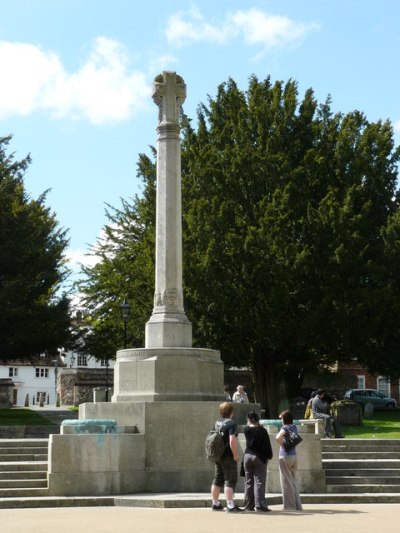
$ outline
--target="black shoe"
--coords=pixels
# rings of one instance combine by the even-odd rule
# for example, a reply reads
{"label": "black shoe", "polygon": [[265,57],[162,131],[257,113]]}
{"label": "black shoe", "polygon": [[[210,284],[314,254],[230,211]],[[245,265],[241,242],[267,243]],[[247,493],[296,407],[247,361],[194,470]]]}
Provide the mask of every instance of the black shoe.
{"label": "black shoe", "polygon": [[257,512],[272,512],[270,511],[272,510],[267,507],[256,507],[255,510]]}
{"label": "black shoe", "polygon": [[244,512],[244,509],[239,508],[236,504],[233,508],[226,507],[226,512],[235,513]]}
{"label": "black shoe", "polygon": [[212,510],[215,511],[222,511],[224,509],[222,505],[221,504],[221,503],[217,504],[213,504],[212,506]]}
{"label": "black shoe", "polygon": [[246,512],[254,512],[255,510],[255,508],[249,508],[245,507],[244,510]]}

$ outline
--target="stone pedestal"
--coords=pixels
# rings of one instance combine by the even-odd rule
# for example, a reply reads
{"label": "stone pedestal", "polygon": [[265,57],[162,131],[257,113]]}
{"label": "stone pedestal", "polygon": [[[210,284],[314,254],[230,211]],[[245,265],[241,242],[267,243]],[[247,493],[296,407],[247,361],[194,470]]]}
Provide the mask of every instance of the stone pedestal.
{"label": "stone pedestal", "polygon": [[223,365],[218,351],[198,348],[153,348],[151,349],[131,349],[118,351],[114,371],[114,378],[115,386],[112,402],[141,401],[178,401],[182,400],[193,401],[223,401]]}

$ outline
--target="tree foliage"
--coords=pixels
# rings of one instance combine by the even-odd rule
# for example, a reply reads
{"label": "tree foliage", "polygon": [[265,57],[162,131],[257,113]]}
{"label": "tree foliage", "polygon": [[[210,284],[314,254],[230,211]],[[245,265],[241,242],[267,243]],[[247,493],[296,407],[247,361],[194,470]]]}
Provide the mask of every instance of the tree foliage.
{"label": "tree foliage", "polygon": [[56,348],[66,344],[69,337],[69,300],[65,294],[58,298],[57,293],[67,274],[64,253],[68,243],[65,231],[59,228],[55,216],[45,204],[46,194],[41,195],[37,200],[29,198],[25,190],[23,177],[31,161],[29,157],[17,162],[12,155],[7,155],[7,147],[11,139],[11,136],[0,138],[0,326],[0,359],[4,360],[29,357],[46,351],[56,353]]}
{"label": "tree foliage", "polygon": [[240,91],[233,80],[221,85],[215,98],[199,108],[197,130],[187,121],[184,134],[184,186],[187,302],[201,343],[212,343],[221,348],[225,362],[236,364],[248,361],[253,369],[259,400],[276,413],[279,383],[283,377],[292,390],[299,384],[304,373],[318,365],[355,357],[368,368],[386,374],[398,375],[400,353],[396,348],[399,333],[397,301],[398,291],[389,281],[397,270],[385,258],[388,248],[384,237],[389,220],[394,232],[392,239],[394,257],[398,258],[398,200],[396,196],[397,165],[400,152],[394,149],[392,128],[388,122],[369,123],[364,115],[357,111],[345,115],[332,113],[329,100],[320,106],[309,89],[300,102],[295,81],[271,83],[269,78],[261,82],[252,77],[247,92]]}
{"label": "tree foliage", "polygon": [[[194,327],[194,341],[198,346],[219,348],[227,365],[249,365],[253,370],[258,400],[276,415],[279,383],[284,379],[291,395],[298,388],[305,373],[322,365],[355,357],[370,370],[385,375],[398,376],[400,320],[399,296],[400,220],[396,183],[400,150],[394,147],[392,127],[389,122],[369,122],[359,110],[346,114],[332,113],[330,99],[319,105],[310,88],[300,100],[296,81],[272,82],[251,77],[247,91],[240,90],[232,79],[220,85],[216,97],[199,106],[195,129],[188,117],[182,116],[182,164],[185,306]],[[98,250],[102,260],[94,269],[88,270],[87,303],[95,324],[109,338],[122,335],[112,329],[118,321],[113,314],[112,325],[106,326],[110,313],[127,293],[134,304],[137,329],[131,334],[136,342],[142,342],[145,321],[151,314],[153,282],[152,272],[154,229],[153,219],[155,172],[154,161],[141,155],[138,172],[145,180],[144,196],[109,215],[113,226],[108,226],[107,239]]]}

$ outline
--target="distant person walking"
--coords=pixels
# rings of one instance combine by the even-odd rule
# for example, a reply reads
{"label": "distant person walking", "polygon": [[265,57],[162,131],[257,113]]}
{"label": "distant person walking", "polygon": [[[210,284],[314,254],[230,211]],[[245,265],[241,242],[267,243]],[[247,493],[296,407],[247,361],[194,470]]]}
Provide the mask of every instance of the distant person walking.
{"label": "distant person walking", "polygon": [[236,513],[245,511],[234,504],[234,491],[237,483],[238,475],[237,471],[238,453],[238,443],[237,439],[238,433],[236,422],[232,419],[234,411],[234,405],[230,402],[224,402],[220,404],[219,410],[221,417],[215,424],[215,429],[218,429],[223,435],[225,446],[225,450],[220,460],[215,463],[215,475],[211,485],[212,507],[212,511],[219,511],[224,509],[219,500],[221,488],[224,488],[224,492],[227,503],[226,511]]}
{"label": "distant person walking", "polygon": [[269,437],[267,430],[259,424],[259,415],[255,412],[249,412],[247,415],[247,424],[244,429],[244,433],[246,441],[246,447],[244,457],[245,483],[244,506],[246,511],[266,512],[270,511],[267,505],[265,494],[265,490],[267,473],[267,462],[271,459],[273,454]]}
{"label": "distant person walking", "polygon": [[232,397],[232,401],[236,403],[249,403],[249,400],[247,395],[244,389],[243,385],[238,385],[237,388],[236,392],[234,393]]}
{"label": "distant person walking", "polygon": [[297,428],[293,423],[293,417],[292,413],[288,411],[284,411],[280,415],[283,424],[281,429],[277,434],[276,439],[280,445],[279,458],[279,463],[280,479],[283,501],[283,509],[289,511],[302,510],[302,506],[297,484],[297,456],[295,447],[288,452],[283,445],[283,440],[288,431],[297,432]]}

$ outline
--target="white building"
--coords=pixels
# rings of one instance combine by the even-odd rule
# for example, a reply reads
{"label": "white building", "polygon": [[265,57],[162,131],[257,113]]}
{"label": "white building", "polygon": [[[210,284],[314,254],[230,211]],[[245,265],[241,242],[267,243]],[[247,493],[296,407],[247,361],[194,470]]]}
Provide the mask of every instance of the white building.
{"label": "white building", "polygon": [[[0,361],[0,379],[4,378],[8,378],[12,379],[14,386],[12,390],[12,404],[16,406],[24,406],[26,395],[29,395],[29,405],[39,404],[41,394],[45,404],[56,404],[58,381],[59,376],[67,369],[72,369],[83,368],[94,369],[98,368],[107,369],[107,361],[103,360],[98,361],[93,357],[59,350],[60,354],[58,357],[41,355],[32,359],[30,362],[17,360],[9,361],[6,363]],[[114,366],[114,361],[111,360],[108,367],[111,371]]]}

